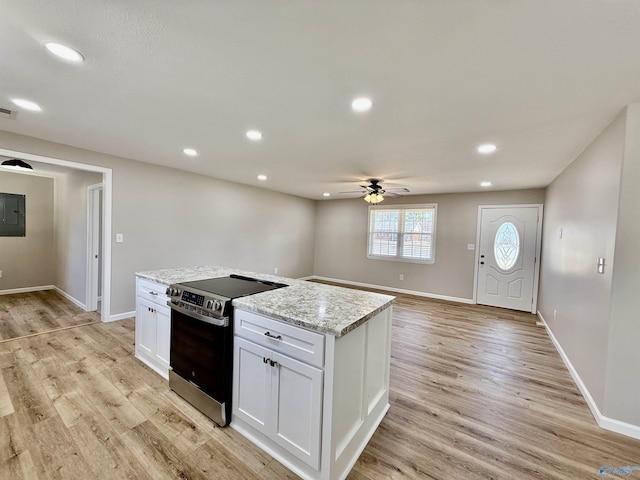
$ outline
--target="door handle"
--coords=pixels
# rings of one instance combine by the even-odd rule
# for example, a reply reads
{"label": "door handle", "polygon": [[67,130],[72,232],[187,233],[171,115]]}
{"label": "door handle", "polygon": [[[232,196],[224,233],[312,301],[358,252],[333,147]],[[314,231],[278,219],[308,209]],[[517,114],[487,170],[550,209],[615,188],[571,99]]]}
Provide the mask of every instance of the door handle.
{"label": "door handle", "polygon": [[486,262],[482,261],[480,263],[481,265],[485,265],[483,264]]}

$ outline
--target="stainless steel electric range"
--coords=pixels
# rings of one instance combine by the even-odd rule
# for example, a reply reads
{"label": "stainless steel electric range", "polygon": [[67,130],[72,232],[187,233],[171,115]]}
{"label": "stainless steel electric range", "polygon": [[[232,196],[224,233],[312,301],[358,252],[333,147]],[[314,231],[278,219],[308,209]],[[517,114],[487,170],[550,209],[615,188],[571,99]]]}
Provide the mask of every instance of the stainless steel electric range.
{"label": "stainless steel electric range", "polygon": [[172,284],[166,292],[171,296],[168,304],[171,308],[171,346],[169,380],[170,388],[222,427],[227,425],[231,418],[233,355],[233,314],[232,299],[288,286],[284,284],[236,275],[231,276]]}

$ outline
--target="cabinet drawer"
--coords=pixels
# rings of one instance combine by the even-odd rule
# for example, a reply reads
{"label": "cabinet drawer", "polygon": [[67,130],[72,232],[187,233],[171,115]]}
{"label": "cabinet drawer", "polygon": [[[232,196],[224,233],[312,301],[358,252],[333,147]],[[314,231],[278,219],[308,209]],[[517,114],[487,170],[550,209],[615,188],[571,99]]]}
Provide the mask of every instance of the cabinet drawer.
{"label": "cabinet drawer", "polygon": [[166,290],[167,286],[147,280],[139,278],[138,281],[138,291],[137,293],[140,298],[150,301],[160,306],[166,307],[168,309],[167,303],[169,298],[166,294]]}
{"label": "cabinet drawer", "polygon": [[308,364],[322,368],[324,363],[324,335],[298,327],[254,313],[236,309],[234,320],[234,333],[258,344],[302,361]]}

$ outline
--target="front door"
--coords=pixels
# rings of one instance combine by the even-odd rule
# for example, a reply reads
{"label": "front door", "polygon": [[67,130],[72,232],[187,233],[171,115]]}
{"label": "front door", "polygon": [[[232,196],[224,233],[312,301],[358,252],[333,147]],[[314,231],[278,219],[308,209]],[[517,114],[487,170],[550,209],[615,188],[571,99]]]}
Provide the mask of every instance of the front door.
{"label": "front door", "polygon": [[527,206],[493,207],[481,206],[479,214],[479,233],[476,298],[476,303],[536,313],[537,279],[542,205]]}

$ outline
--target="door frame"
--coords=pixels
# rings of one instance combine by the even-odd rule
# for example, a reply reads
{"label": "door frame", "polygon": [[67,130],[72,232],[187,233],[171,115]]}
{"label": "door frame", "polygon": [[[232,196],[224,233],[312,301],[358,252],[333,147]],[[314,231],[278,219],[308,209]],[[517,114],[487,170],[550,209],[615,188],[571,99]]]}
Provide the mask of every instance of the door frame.
{"label": "door frame", "polygon": [[8,157],[16,157],[24,160],[58,165],[70,168],[101,173],[103,177],[103,230],[102,234],[103,256],[102,286],[101,319],[102,322],[108,322],[120,318],[111,318],[110,314],[111,304],[111,298],[112,248],[110,240],[111,236],[112,220],[112,210],[113,174],[111,168],[104,167],[35,154],[19,151],[0,148],[0,155]]}
{"label": "door frame", "polygon": [[[100,207],[100,193],[103,189],[103,184],[100,183],[87,186],[87,254],[86,277],[86,307],[87,311],[93,311],[97,309],[98,298],[99,268],[94,268],[93,256],[95,252],[94,247],[96,244],[99,250],[100,218],[102,215],[102,210]],[[103,251],[98,252],[100,264],[103,262]]]}
{"label": "door frame", "polygon": [[532,315],[537,313],[537,305],[541,252],[542,229],[543,211],[543,204],[510,204],[506,205],[478,205],[477,230],[476,239],[473,293],[473,303],[477,305],[477,295],[480,254],[479,246],[480,242],[482,211],[486,209],[530,208],[538,208],[538,217],[536,239],[534,270],[533,289],[532,295],[533,299],[531,311]]}

